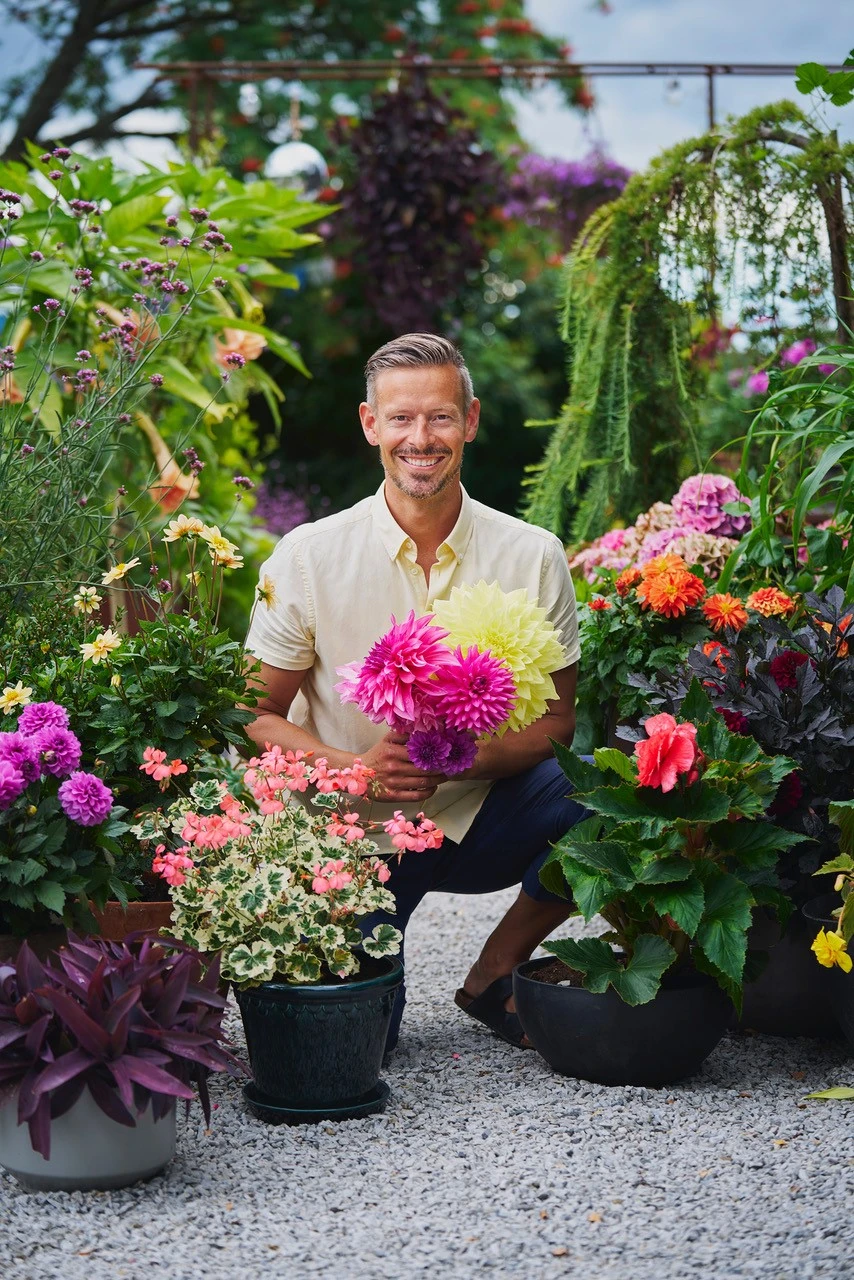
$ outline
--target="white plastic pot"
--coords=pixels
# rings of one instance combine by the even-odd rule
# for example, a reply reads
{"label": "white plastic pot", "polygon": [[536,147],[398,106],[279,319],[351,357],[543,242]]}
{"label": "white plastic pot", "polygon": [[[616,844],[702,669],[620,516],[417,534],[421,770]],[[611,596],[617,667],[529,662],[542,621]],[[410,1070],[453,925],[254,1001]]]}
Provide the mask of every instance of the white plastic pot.
{"label": "white plastic pot", "polygon": [[174,1156],[176,1147],[176,1115],[174,1103],[163,1118],[155,1122],[149,1104],[132,1127],[121,1125],[104,1114],[86,1090],[66,1114],[50,1122],[50,1159],[46,1159],[31,1146],[28,1124],[17,1124],[17,1098],[13,1095],[0,1109],[0,1163],[27,1190],[97,1190],[123,1187],[151,1177],[162,1169]]}

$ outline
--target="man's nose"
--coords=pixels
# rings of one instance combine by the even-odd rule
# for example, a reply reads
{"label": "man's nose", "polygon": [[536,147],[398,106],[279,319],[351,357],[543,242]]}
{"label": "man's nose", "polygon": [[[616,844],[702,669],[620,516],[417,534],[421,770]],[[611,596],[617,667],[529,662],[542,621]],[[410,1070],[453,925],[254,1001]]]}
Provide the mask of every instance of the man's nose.
{"label": "man's nose", "polygon": [[415,443],[428,443],[430,439],[430,428],[429,421],[426,415],[418,415],[413,421],[411,425],[409,435],[411,440]]}

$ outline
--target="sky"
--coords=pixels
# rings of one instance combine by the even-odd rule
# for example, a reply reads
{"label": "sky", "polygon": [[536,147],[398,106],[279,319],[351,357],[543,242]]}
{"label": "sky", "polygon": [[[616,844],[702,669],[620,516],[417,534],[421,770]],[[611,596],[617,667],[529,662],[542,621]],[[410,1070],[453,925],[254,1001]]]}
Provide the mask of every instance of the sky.
{"label": "sky", "polygon": [[[636,61],[841,62],[854,45],[854,0],[712,0],[611,0],[612,12],[606,17],[587,0],[527,0],[528,15],[541,29],[571,44],[579,61]],[[576,159],[598,145],[630,169],[641,169],[660,150],[706,129],[706,82],[703,78],[685,79],[674,89],[664,77],[594,80],[597,108],[585,118],[562,105],[555,87],[549,85],[528,99],[517,99],[518,119],[523,136],[542,154]],[[803,103],[790,79],[718,77],[715,82],[719,118],[788,96]],[[29,31],[14,24],[6,27],[0,52],[0,65],[25,66],[37,56],[37,41]],[[846,136],[854,136],[854,105],[842,110],[829,108],[825,118]],[[163,156],[162,146],[135,142],[129,149],[155,163]],[[152,127],[146,113],[136,113],[140,128]]]}

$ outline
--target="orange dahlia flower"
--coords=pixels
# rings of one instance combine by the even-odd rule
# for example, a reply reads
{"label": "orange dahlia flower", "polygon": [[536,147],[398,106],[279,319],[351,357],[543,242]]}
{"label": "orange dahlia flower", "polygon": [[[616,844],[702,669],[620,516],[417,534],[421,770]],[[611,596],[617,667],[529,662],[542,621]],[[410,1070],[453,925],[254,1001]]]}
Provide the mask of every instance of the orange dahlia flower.
{"label": "orange dahlia flower", "polygon": [[622,571],[617,578],[615,585],[617,594],[622,597],[628,596],[629,591],[642,579],[642,572],[637,566],[631,566]]}
{"label": "orange dahlia flower", "polygon": [[682,557],[673,553],[667,553],[650,560],[640,567],[640,575],[644,580],[653,577],[661,573],[676,570],[688,571],[688,565]]}
{"label": "orange dahlia flower", "polygon": [[[844,634],[847,633],[854,615],[850,614],[842,618],[839,623],[839,631]],[[841,640],[837,646],[837,656],[841,658],[847,657],[849,653],[849,645],[847,641]],[[829,635],[832,630],[832,624],[821,620],[820,625]]]}
{"label": "orange dahlia flower", "polygon": [[765,616],[788,616],[796,610],[796,601],[786,593],[775,587],[766,587],[753,592],[747,599],[746,604],[748,608]]}
{"label": "orange dahlia flower", "polygon": [[610,609],[613,607],[612,602],[600,596],[599,597],[595,597],[588,602],[590,610],[601,611]]}
{"label": "orange dahlia flower", "polygon": [[709,597],[702,607],[702,612],[714,631],[719,632],[725,628],[729,628],[735,631],[739,631],[748,623],[748,616],[742,601],[728,593],[719,593]]}
{"label": "orange dahlia flower", "polygon": [[638,596],[655,612],[667,617],[678,617],[685,613],[686,609],[699,603],[705,595],[705,586],[699,578],[686,570],[677,568],[666,571],[644,580],[637,589]]}
{"label": "orange dahlia flower", "polygon": [[721,672],[725,672],[726,668],[722,658],[731,656],[729,651],[719,640],[709,640],[703,644],[702,650],[703,654],[713,660]]}

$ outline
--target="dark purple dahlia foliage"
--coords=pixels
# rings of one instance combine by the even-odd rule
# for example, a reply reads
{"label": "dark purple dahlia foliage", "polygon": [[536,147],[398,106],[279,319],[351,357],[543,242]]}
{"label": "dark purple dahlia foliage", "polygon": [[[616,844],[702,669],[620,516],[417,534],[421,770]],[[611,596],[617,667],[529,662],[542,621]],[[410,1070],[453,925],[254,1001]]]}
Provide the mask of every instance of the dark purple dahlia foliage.
{"label": "dark purple dahlia foliage", "polygon": [[17,1093],[18,1123],[28,1123],[33,1148],[49,1159],[51,1120],[65,1114],[87,1088],[100,1109],[115,1122],[131,1127],[150,1101],[155,1119],[164,1116],[177,1097],[190,1101],[197,1090],[206,1119],[211,1118],[206,1076],[212,1071],[245,1072],[243,1065],[223,1046],[222,1017],[226,999],[218,992],[219,967],[218,958],[205,971],[199,953],[178,942],[134,935],[121,944],[93,938],[83,939],[69,933],[67,943],[44,965],[24,942],[15,965],[0,965],[0,1093],[12,1090]]}

